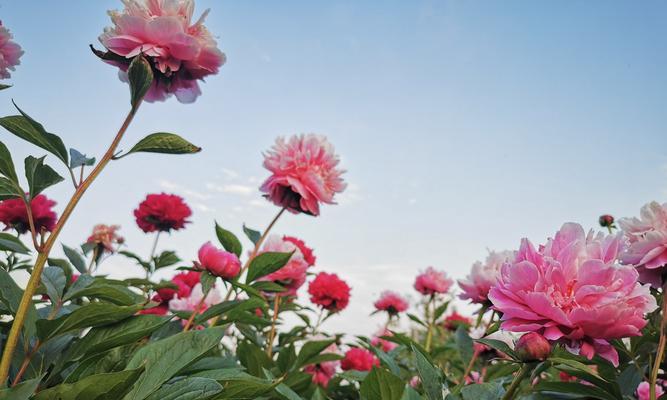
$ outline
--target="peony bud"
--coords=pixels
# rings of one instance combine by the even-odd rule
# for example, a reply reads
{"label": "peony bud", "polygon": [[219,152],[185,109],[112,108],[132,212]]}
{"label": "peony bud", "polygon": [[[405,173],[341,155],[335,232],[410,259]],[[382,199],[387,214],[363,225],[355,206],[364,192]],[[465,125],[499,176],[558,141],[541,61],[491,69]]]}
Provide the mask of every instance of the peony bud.
{"label": "peony bud", "polygon": [[599,218],[599,223],[601,227],[613,227],[614,221],[614,217],[608,214],[604,214],[606,215],[601,215]]}
{"label": "peony bud", "polygon": [[545,360],[551,353],[552,349],[551,344],[541,335],[535,332],[531,332],[524,335],[516,342],[515,351],[519,359],[525,362]]}
{"label": "peony bud", "polygon": [[206,269],[213,275],[220,277],[226,280],[230,280],[237,276],[240,273],[241,265],[237,255],[215,248],[209,241],[200,248],[198,255],[200,261],[195,265],[199,269]]}

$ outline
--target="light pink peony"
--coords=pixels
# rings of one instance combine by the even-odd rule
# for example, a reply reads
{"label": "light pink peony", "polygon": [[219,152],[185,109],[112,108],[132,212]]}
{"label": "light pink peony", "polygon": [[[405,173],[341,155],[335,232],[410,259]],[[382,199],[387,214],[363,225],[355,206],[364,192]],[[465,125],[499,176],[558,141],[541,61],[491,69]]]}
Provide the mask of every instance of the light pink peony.
{"label": "light pink peony", "polygon": [[[649,382],[644,381],[639,384],[636,391],[638,400],[650,400],[650,386]],[[664,390],[660,385],[656,385],[655,390],[656,388],[656,398],[658,398],[664,394]]]}
{"label": "light pink peony", "polygon": [[478,261],[473,264],[470,274],[463,280],[458,281],[459,285],[464,292],[459,295],[460,299],[469,300],[474,303],[484,304],[488,304],[488,293],[491,287],[496,283],[501,267],[503,263],[513,261],[516,253],[512,251],[499,251],[501,252],[490,251],[484,263]]}
{"label": "light pink peony", "polygon": [[381,329],[376,335],[372,337],[371,342],[372,346],[381,348],[385,352],[389,352],[394,349],[398,346],[397,344],[388,340],[381,338],[384,337],[388,337],[392,336],[391,330],[385,329]]}
{"label": "light pink peony", "polygon": [[320,203],[334,204],[334,195],[343,191],[346,185],[341,177],[343,171],[336,168],[339,162],[339,158],[335,153],[333,147],[324,136],[312,134],[291,136],[288,141],[280,136],[270,151],[265,154],[264,165],[272,174],[262,185],[260,189],[265,197],[280,207],[284,207],[293,213],[304,213],[315,216],[320,214]]}
{"label": "light pink peony", "polygon": [[19,45],[11,40],[13,37],[7,28],[0,23],[0,79],[7,79],[11,77],[10,71],[15,71],[15,66],[20,64],[20,58],[24,53]]}
{"label": "light pink peony", "polygon": [[421,294],[426,295],[442,294],[447,293],[450,288],[453,284],[453,280],[450,279],[445,272],[436,270],[432,267],[428,267],[425,272],[422,273],[417,276],[413,287]]}
{"label": "light pink peony", "polygon": [[[204,296],[201,283],[197,283],[192,289],[188,296],[183,298],[176,296],[169,301],[169,306],[170,310],[191,312],[195,310]],[[216,288],[212,288],[207,295],[202,306],[199,310],[200,313],[204,311],[211,306],[221,302],[222,298],[220,294]]]}
{"label": "light pink peony", "polygon": [[407,300],[397,293],[392,291],[385,291],[381,293],[380,297],[374,304],[375,308],[379,311],[385,311],[391,316],[397,315],[398,313],[406,311],[408,309],[409,305]]}
{"label": "light pink peony", "polygon": [[201,93],[198,81],[209,75],[216,74],[225,61],[225,55],[217,47],[217,43],[203,24],[208,10],[193,24],[194,0],[123,0],[125,7],[122,11],[108,11],[114,26],[106,28],[99,39],[109,52],[105,54],[96,53],[105,60],[121,69],[121,79],[127,80],[125,72],[132,58],[143,53],[153,65],[155,78],[152,86],[145,98],[146,101],[163,101],[173,94],[183,103],[193,103]]}
{"label": "light pink peony", "polygon": [[202,246],[198,252],[198,256],[199,260],[196,264],[197,269],[205,269],[211,274],[222,278],[226,280],[230,280],[236,277],[239,273],[241,269],[241,264],[237,256],[234,254],[217,248],[209,241]]}
{"label": "light pink peony", "polygon": [[640,275],[640,280],[651,284],[655,287],[660,287],[662,283],[662,275],[667,265],[667,203],[661,205],[655,201],[643,206],[640,212],[640,218],[624,218],[619,221],[619,225],[624,232],[625,236],[629,243],[627,250],[622,255],[620,260],[624,263],[636,266]]}
{"label": "light pink peony", "polygon": [[[278,270],[261,278],[262,281],[274,281],[284,286],[287,290],[278,294],[282,296],[294,296],[300,287],[305,283],[307,269],[311,266],[302,253],[301,247],[296,245],[292,239],[288,237],[281,237],[277,235],[270,235],[266,240],[259,254],[266,252],[278,252],[285,253],[294,252],[292,256],[286,265]],[[301,242],[304,247],[306,245]]]}
{"label": "light pink peony", "polygon": [[564,343],[569,351],[591,358],[597,354],[618,366],[618,354],[608,340],[641,335],[641,330],[647,323],[643,316],[656,308],[655,298],[650,295],[649,286],[637,283],[638,273],[633,267],[615,264],[621,236],[603,237],[586,237],[581,226],[573,223],[567,223],[538,252],[529,240],[523,239],[519,252],[514,262],[503,265],[497,285],[491,288],[489,295],[494,309],[502,313],[502,328],[513,332],[538,332],[549,340]]}

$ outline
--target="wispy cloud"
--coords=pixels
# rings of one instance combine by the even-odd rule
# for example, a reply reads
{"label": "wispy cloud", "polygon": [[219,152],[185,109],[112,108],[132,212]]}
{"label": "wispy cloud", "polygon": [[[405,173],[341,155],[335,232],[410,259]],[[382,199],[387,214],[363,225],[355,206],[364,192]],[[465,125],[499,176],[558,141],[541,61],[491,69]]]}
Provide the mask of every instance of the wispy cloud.
{"label": "wispy cloud", "polygon": [[221,185],[211,182],[206,183],[206,187],[208,190],[220,193],[234,194],[237,195],[248,196],[252,194],[257,192],[257,188],[253,186],[240,184],[227,184]]}

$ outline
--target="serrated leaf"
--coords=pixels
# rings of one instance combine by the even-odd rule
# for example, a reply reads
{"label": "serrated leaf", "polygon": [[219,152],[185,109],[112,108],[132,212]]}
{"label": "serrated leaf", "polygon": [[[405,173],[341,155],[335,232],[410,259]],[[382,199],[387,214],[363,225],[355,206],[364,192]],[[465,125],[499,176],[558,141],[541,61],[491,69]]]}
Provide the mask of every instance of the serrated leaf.
{"label": "serrated leaf", "polygon": [[28,156],[25,160],[25,173],[29,186],[29,194],[31,199],[33,198],[47,188],[64,180],[58,173],[49,166],[44,164],[45,156],[40,158],[36,158],[32,156]]}
{"label": "serrated leaf", "polygon": [[251,260],[248,270],[246,280],[246,284],[248,284],[259,278],[263,277],[276,271],[285,266],[291,257],[293,253],[266,252],[258,255]]}
{"label": "serrated leaf", "polygon": [[14,183],[18,184],[18,179],[12,159],[11,154],[8,149],[4,144],[5,143],[0,142],[0,173]]}
{"label": "serrated leaf", "polygon": [[142,139],[129,150],[124,156],[134,153],[141,152],[169,154],[192,154],[201,151],[201,148],[194,145],[186,140],[175,134],[160,132],[151,134]]}
{"label": "serrated leaf", "polygon": [[220,243],[226,251],[233,253],[238,257],[240,257],[242,252],[242,245],[238,238],[231,232],[223,228],[215,221],[215,227],[216,235]]}
{"label": "serrated leaf", "polygon": [[89,158],[84,154],[73,148],[70,148],[69,153],[70,151],[70,163],[69,168],[75,168],[83,166],[90,166],[94,165],[96,160],[95,157]]}
{"label": "serrated leaf", "polygon": [[248,228],[244,223],[243,226],[243,230],[244,232],[248,238],[253,244],[257,244],[261,237],[261,233],[259,231]]}
{"label": "serrated leaf", "polygon": [[137,107],[150,88],[154,79],[152,70],[150,64],[141,53],[133,58],[128,68],[127,73],[130,86],[131,100],[131,105],[134,110]]}
{"label": "serrated leaf", "polygon": [[33,400],[117,400],[122,399],[134,384],[135,380],[143,373],[143,366],[136,369],[116,372],[92,375],[70,384],[67,383],[58,385],[48,389],[43,390],[36,395]]}
{"label": "serrated leaf", "polygon": [[3,232],[0,232],[0,251],[6,251],[18,253],[23,254],[29,254],[30,250],[15,236],[11,234]]}
{"label": "serrated leaf", "polygon": [[142,305],[126,306],[121,306],[105,303],[89,303],[77,309],[70,313],[52,320],[41,319],[36,322],[38,338],[43,342],[62,334],[89,327],[102,326],[114,323],[133,316],[136,312],[142,309]]}

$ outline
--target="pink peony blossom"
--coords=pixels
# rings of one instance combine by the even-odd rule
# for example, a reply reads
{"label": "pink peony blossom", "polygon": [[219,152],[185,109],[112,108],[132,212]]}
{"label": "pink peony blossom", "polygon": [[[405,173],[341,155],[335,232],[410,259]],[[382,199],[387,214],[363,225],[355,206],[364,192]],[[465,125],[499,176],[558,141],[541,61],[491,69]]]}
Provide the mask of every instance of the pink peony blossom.
{"label": "pink peony blossom", "polygon": [[0,79],[7,79],[11,77],[10,71],[15,71],[15,66],[20,64],[20,58],[24,53],[19,45],[11,40],[13,37],[7,28],[0,23]]}
{"label": "pink peony blossom", "polygon": [[[650,400],[650,386],[649,382],[643,381],[638,386],[636,391],[638,400]],[[656,398],[658,398],[664,394],[664,390],[662,386],[656,384],[655,388],[656,394]]]}
{"label": "pink peony blossom", "polygon": [[392,291],[385,291],[381,293],[380,297],[374,304],[375,308],[379,311],[385,311],[392,316],[407,310],[409,306],[407,300],[397,293]]}
{"label": "pink peony blossom", "polygon": [[510,251],[499,251],[501,252],[490,251],[484,263],[478,261],[473,264],[470,274],[463,280],[458,281],[459,285],[464,292],[458,296],[462,299],[469,300],[474,303],[484,304],[488,304],[488,293],[491,287],[496,283],[501,267],[503,263],[513,261],[516,252]]}
{"label": "pink peony blossom", "polygon": [[428,267],[425,272],[418,275],[414,283],[414,288],[420,293],[424,295],[445,294],[453,284],[453,281],[447,277],[447,274],[443,271],[437,271],[432,267]]}
{"label": "pink peony blossom", "polygon": [[656,308],[655,298],[651,296],[648,285],[642,285],[637,282],[638,275],[635,268],[614,264],[619,249],[620,236],[602,237],[585,236],[582,226],[568,222],[537,252],[530,241],[524,238],[515,262],[503,265],[497,285],[491,288],[489,295],[494,309],[502,313],[502,328],[513,332],[537,332],[549,340],[564,343],[569,351],[591,358],[597,354],[618,366],[618,354],[608,340],[641,335],[641,330],[647,323],[643,316]]}
{"label": "pink peony blossom", "polygon": [[[204,296],[201,283],[197,283],[192,289],[189,295],[183,298],[176,296],[169,301],[169,307],[171,310],[180,311],[193,312],[198,306]],[[217,289],[212,288],[207,295],[202,306],[199,310],[200,313],[203,312],[211,306],[221,302],[222,298]]]}
{"label": "pink peony blossom", "polygon": [[210,241],[201,246],[198,253],[199,260],[196,264],[197,269],[204,269],[213,275],[220,277],[226,280],[230,280],[237,276],[241,269],[241,264],[237,256],[235,254],[216,248]]}
{"label": "pink peony blossom", "polygon": [[[312,382],[322,387],[327,387],[330,380],[336,373],[337,368],[341,362],[337,360],[327,361],[315,364],[311,364],[304,367],[304,371],[312,376]],[[330,353],[339,354],[340,352],[336,344],[333,343],[325,349],[322,354]]]}
{"label": "pink peony blossom", "polygon": [[346,352],[341,364],[341,368],[344,370],[370,371],[374,367],[379,367],[380,365],[379,359],[369,350],[362,348],[353,347]]}
{"label": "pink peony blossom", "polygon": [[[19,198],[11,198],[0,202],[0,220],[5,226],[5,230],[13,228],[20,234],[27,233],[30,229],[28,212],[24,200]],[[31,200],[30,205],[33,223],[37,234],[43,231],[50,232],[55,228],[57,221],[57,216],[53,209],[56,204],[56,202],[48,198],[43,194],[39,194]]]}
{"label": "pink peony blossom", "polygon": [[264,165],[272,174],[262,185],[260,189],[265,197],[280,207],[284,207],[292,213],[304,213],[315,216],[320,214],[320,203],[334,204],[334,195],[343,191],[346,186],[341,176],[343,172],[335,167],[339,164],[339,157],[334,153],[334,149],[324,136],[312,134],[307,135],[297,135],[290,137],[288,141],[281,137],[277,139],[275,144],[270,151],[265,154]]}
{"label": "pink peony blossom", "polygon": [[621,261],[625,264],[634,265],[638,270],[642,282],[650,283],[653,287],[660,287],[662,283],[662,275],[667,265],[667,203],[661,205],[655,201],[642,206],[640,213],[640,218],[624,218],[619,220],[619,224],[624,233],[629,245],[628,249],[621,255]]}
{"label": "pink peony blossom", "polygon": [[117,225],[111,225],[99,224],[94,226],[92,234],[87,238],[87,243],[96,245],[103,251],[111,253],[115,252],[114,245],[120,245],[125,242],[123,238],[116,233],[121,228]]}
{"label": "pink peony blossom", "polygon": [[382,338],[383,337],[388,337],[393,335],[388,329],[384,329],[380,331],[373,337],[372,336],[371,343],[372,346],[381,348],[385,352],[389,352],[399,346],[395,343]]}
{"label": "pink peony blossom", "polygon": [[121,11],[108,11],[114,26],[106,28],[99,39],[109,53],[96,52],[102,59],[120,68],[121,80],[127,80],[125,72],[132,58],[140,54],[146,56],[153,67],[155,78],[145,100],[149,102],[165,100],[173,94],[181,103],[193,103],[201,93],[198,82],[207,76],[215,74],[226,61],[225,56],[217,47],[217,43],[203,24],[208,10],[193,24],[194,0],[124,0],[125,9]]}
{"label": "pink peony blossom", "polygon": [[327,310],[332,313],[339,312],[346,308],[349,302],[350,296],[350,288],[345,281],[341,280],[337,274],[329,274],[321,271],[309,285],[308,292],[310,295],[311,302]]}
{"label": "pink peony blossom", "polygon": [[266,240],[259,254],[266,252],[280,252],[285,253],[294,252],[292,256],[286,265],[280,269],[261,278],[260,280],[277,282],[285,287],[286,291],[277,293],[282,296],[294,296],[299,288],[305,283],[307,269],[311,266],[308,261],[304,258],[301,248],[310,250],[301,241],[302,247],[297,246],[293,240],[287,240],[283,237],[276,235],[270,235]]}

